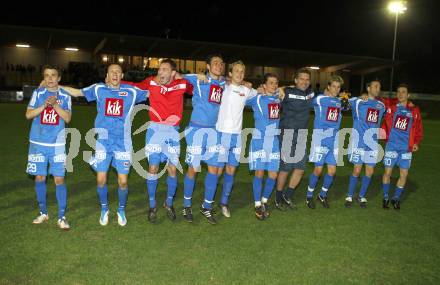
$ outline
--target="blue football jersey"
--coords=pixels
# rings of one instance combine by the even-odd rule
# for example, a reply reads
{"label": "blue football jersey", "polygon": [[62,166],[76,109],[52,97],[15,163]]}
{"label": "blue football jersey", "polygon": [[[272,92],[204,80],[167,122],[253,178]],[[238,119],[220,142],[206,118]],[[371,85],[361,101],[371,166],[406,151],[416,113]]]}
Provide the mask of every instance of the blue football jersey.
{"label": "blue football jersey", "polygon": [[193,85],[193,91],[192,102],[193,110],[191,116],[191,122],[195,123],[198,125],[209,127],[214,127],[217,121],[218,114],[222,96],[223,91],[225,88],[225,81],[222,77],[220,80],[216,80],[208,76],[209,83],[201,82],[197,79],[197,74],[188,74],[183,77],[187,80]]}
{"label": "blue football jersey", "polygon": [[255,127],[262,132],[264,132],[268,126],[271,126],[271,129],[278,129],[279,125],[280,117],[280,101],[277,94],[273,96],[258,94],[258,95],[246,101],[246,105],[248,105],[252,107],[254,115]]}
{"label": "blue football jersey", "polygon": [[413,114],[411,110],[405,106],[398,104],[395,112],[393,118],[392,124],[387,143],[387,149],[392,150],[400,150],[404,151],[408,150],[408,146],[410,142],[411,129],[414,122],[414,118]]}
{"label": "blue football jersey", "polygon": [[331,130],[333,136],[325,138],[324,137],[324,141],[332,144],[335,138],[336,134],[340,127],[342,115],[342,110],[341,101],[338,97],[333,97],[322,94],[317,96],[313,99],[313,103],[315,115],[314,124],[314,129],[313,138],[316,139],[320,136],[318,130],[322,130],[323,132]]}
{"label": "blue football jersey", "polygon": [[[82,89],[82,92],[89,103],[96,100],[97,114],[95,121],[95,128],[102,128],[107,130],[109,138],[124,138],[124,132],[129,132],[129,129],[125,130],[124,125],[127,118],[128,121],[135,104],[146,100],[150,92],[125,84],[121,84],[119,89],[111,88],[105,84],[99,83]],[[131,124],[126,125],[131,127]]]}
{"label": "blue football jersey", "polygon": [[[61,145],[65,144],[66,139],[65,136],[65,123],[64,121],[50,105],[45,108],[41,114],[33,119],[30,134],[30,142],[42,145],[51,146]],[[44,104],[48,97],[53,96],[57,96],[57,101],[61,108],[67,111],[71,112],[71,96],[63,89],[59,87],[58,91],[52,92],[44,88],[38,88],[33,93],[28,105],[28,108],[34,109],[39,107]]]}
{"label": "blue football jersey", "polygon": [[[364,140],[371,138],[373,143],[377,143],[379,133],[379,129],[381,126],[382,119],[385,113],[386,109],[384,104],[378,100],[373,99],[369,99],[366,101],[356,97],[349,99],[351,107],[353,119],[353,129],[356,130],[359,136],[359,141],[356,147],[361,148],[365,148],[367,142]],[[365,133],[372,128],[375,128],[374,135],[372,138],[370,134],[369,136],[364,138]]]}

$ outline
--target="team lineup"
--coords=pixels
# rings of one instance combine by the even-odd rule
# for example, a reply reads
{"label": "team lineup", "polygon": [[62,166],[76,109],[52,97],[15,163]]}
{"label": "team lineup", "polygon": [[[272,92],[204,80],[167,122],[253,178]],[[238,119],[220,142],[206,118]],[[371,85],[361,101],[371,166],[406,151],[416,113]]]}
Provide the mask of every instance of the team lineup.
{"label": "team lineup", "polygon": [[[128,177],[132,163],[131,117],[135,105],[148,101],[150,121],[145,138],[145,156],[148,162],[146,185],[149,200],[148,221],[156,223],[158,207],[163,206],[169,219],[173,221],[177,218],[173,202],[178,186],[177,174],[181,149],[179,129],[183,114],[184,94],[192,94],[192,110],[190,122],[183,132],[187,147],[185,157],[186,170],[183,183],[183,218],[189,222],[193,222],[192,199],[197,177],[203,162],[208,167],[204,182],[204,198],[199,210],[209,223],[217,224],[213,206],[219,179],[223,176],[219,207],[223,216],[231,218],[230,199],[234,184],[234,178],[242,153],[242,133],[243,113],[246,106],[252,109],[255,123],[249,150],[249,168],[254,174],[252,185],[256,219],[264,220],[270,217],[269,200],[274,191],[274,208],[281,211],[296,207],[293,196],[304,175],[307,161],[312,162],[314,167],[308,179],[306,202],[308,208],[315,209],[315,200],[325,208],[330,207],[327,197],[338,168],[340,129],[343,110],[351,112],[353,120],[347,157],[353,166],[344,206],[350,208],[356,199],[362,209],[367,206],[367,193],[376,165],[382,161],[385,168],[382,178],[383,208],[399,209],[413,154],[418,151],[424,133],[419,108],[409,101],[409,88],[405,83],[398,86],[396,99],[380,97],[381,85],[379,79],[368,82],[365,94],[342,101],[339,95],[344,81],[338,75],[331,76],[324,91],[317,95],[310,87],[311,74],[308,69],[296,70],[293,86],[280,87],[277,75],[269,73],[264,76],[263,84],[256,90],[245,79],[245,65],[240,60],[232,63],[225,78],[225,64],[221,55],[215,54],[206,59],[206,74],[178,74],[174,60],[161,60],[157,76],[149,77],[138,83],[123,81],[122,67],[117,64],[109,64],[105,82],[80,89],[59,85],[60,73],[55,66],[44,67],[42,86],[34,91],[26,112],[26,118],[32,121],[29,139],[29,153],[26,173],[35,177],[35,191],[40,213],[32,222],[39,225],[49,219],[46,201],[46,176],[53,175],[58,206],[58,226],[65,231],[71,228],[66,218],[67,190],[65,181],[66,155],[66,124],[70,123],[72,110],[71,97],[83,97],[89,102],[96,102],[97,113],[94,125],[97,136],[95,151],[89,163],[96,173],[97,192],[101,209],[99,222],[103,227],[109,223],[109,209],[107,181],[110,165],[117,171],[118,195],[117,221],[120,226],[127,225],[126,206],[128,195]],[[166,180],[167,190],[166,200],[161,205],[155,200],[161,163],[166,163],[167,176]],[[314,109],[313,133],[310,149],[306,149],[309,118]],[[399,167],[399,178],[391,194],[390,177],[395,166]],[[319,193],[315,194],[321,175],[324,179]],[[384,151],[378,140],[386,139]],[[357,196],[355,196],[359,179],[361,183]]]}

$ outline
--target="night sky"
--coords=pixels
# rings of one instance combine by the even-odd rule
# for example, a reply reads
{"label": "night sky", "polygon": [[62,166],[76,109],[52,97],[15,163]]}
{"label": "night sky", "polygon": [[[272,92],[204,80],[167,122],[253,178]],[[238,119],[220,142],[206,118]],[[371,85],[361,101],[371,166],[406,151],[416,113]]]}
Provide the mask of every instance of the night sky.
{"label": "night sky", "polygon": [[[339,1],[291,1],[293,8],[287,8],[285,3],[269,1],[265,4],[255,4],[240,5],[217,1],[205,1],[201,4],[190,4],[185,1],[178,7],[170,1],[155,1],[161,5],[145,1],[144,4],[123,2],[119,6],[112,1],[82,3],[71,1],[51,5],[45,2],[39,2],[35,4],[28,4],[24,12],[23,6],[9,8],[9,12],[3,11],[0,23],[5,24],[37,26],[161,37],[165,37],[167,32],[170,38],[285,48],[313,51],[391,58],[394,27],[394,17],[386,10],[387,0],[341,0]],[[398,34],[397,59],[404,60],[422,59],[427,60],[439,60],[440,48],[440,0],[413,0],[407,1],[408,11],[399,17]],[[53,9],[60,6],[59,10]]]}

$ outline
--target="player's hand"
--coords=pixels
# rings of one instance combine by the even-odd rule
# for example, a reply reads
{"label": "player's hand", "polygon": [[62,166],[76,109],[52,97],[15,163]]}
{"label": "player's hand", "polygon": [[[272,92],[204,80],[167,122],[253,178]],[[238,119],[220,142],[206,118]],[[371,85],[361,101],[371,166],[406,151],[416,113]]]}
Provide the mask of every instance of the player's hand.
{"label": "player's hand", "polygon": [[56,96],[51,96],[47,98],[48,105],[49,104],[53,106],[57,105],[57,100]]}
{"label": "player's hand", "polygon": [[414,144],[412,150],[414,152],[416,152],[420,149],[419,148],[418,144]]}
{"label": "player's hand", "polygon": [[108,85],[110,84],[110,77],[109,79],[108,75],[106,75],[105,80],[105,84]]}
{"label": "player's hand", "polygon": [[257,92],[260,94],[266,94],[266,91],[263,84],[259,84],[261,85],[257,88]]}
{"label": "player's hand", "polygon": [[368,95],[362,95],[358,97],[363,101],[367,101],[368,99]]}
{"label": "player's hand", "polygon": [[197,74],[197,77],[198,81],[206,83],[210,82],[209,81],[208,76],[207,78],[206,74]]}
{"label": "player's hand", "polygon": [[279,99],[282,100],[284,100],[285,94],[284,87],[280,87],[282,88],[278,88],[279,95]]}
{"label": "player's hand", "polygon": [[251,89],[252,87],[252,83],[247,81],[243,81],[242,84],[248,88]]}
{"label": "player's hand", "polygon": [[411,108],[415,107],[415,106],[412,101],[409,101],[407,105],[409,105],[407,106]]}
{"label": "player's hand", "polygon": [[174,78],[175,79],[183,79],[183,77],[181,73],[177,72],[176,71]]}
{"label": "player's hand", "polygon": [[39,88],[40,87],[46,87],[46,83],[44,79],[40,82]]}

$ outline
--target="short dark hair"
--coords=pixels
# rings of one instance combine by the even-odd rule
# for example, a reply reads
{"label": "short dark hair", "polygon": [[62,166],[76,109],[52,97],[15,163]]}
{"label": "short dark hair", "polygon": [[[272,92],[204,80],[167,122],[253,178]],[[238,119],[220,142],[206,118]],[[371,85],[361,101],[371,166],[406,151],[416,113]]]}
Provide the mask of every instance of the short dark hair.
{"label": "short dark hair", "polygon": [[121,64],[117,63],[111,63],[107,65],[106,68],[107,73],[109,69],[109,67],[110,67],[114,65],[119,66],[122,72],[123,72],[123,68]]}
{"label": "short dark hair", "polygon": [[47,64],[47,65],[44,66],[42,70],[43,74],[44,77],[44,72],[46,69],[50,69],[58,71],[57,72],[58,76],[61,76],[61,70],[58,66],[52,65]]}
{"label": "short dark hair", "polygon": [[373,82],[379,82],[381,85],[381,81],[377,78],[373,79],[368,82],[367,81],[366,88],[369,88]]}
{"label": "short dark hair", "polygon": [[267,83],[268,79],[271,78],[276,78],[278,81],[278,76],[276,74],[272,73],[266,73],[265,75],[264,73],[263,80],[263,84]]}
{"label": "short dark hair", "polygon": [[397,90],[400,88],[406,88],[409,94],[409,89],[410,91],[409,86],[407,83],[400,83],[397,87],[396,91]]}
{"label": "short dark hair", "polygon": [[206,57],[206,64],[211,64],[212,59],[215,57],[222,58],[220,59],[224,60],[222,55],[218,53],[214,53],[209,55]]}
{"label": "short dark hair", "polygon": [[168,58],[163,60],[160,63],[160,64],[167,63],[172,67],[170,68],[174,71],[177,70],[177,65],[175,61],[171,59]]}
{"label": "short dark hair", "polygon": [[310,77],[311,77],[311,73],[310,70],[309,70],[306,68],[301,68],[297,70],[296,70],[294,75],[294,79],[297,79],[299,76],[299,74],[308,74],[309,76]]}

